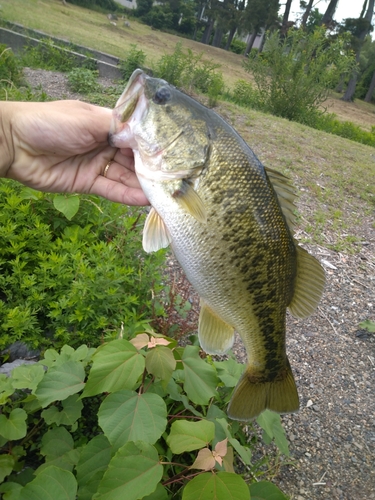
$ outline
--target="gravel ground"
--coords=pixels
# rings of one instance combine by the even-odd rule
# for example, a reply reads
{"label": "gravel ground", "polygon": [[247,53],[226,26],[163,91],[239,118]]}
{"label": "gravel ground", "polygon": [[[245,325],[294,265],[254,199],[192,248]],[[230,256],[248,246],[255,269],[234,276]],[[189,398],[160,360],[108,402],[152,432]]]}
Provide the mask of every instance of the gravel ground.
{"label": "gravel ground", "polygon": [[[358,323],[368,318],[374,319],[375,301],[375,232],[372,218],[367,218],[360,229],[365,243],[358,254],[350,256],[311,245],[306,248],[321,261],[327,273],[327,284],[323,299],[316,313],[306,320],[295,320],[289,315],[287,319],[288,343],[287,351],[296,379],[301,401],[301,410],[296,414],[283,416],[283,421],[290,444],[293,465],[282,467],[274,480],[293,500],[313,500],[317,499],[348,500],[375,499],[375,335],[359,329]],[[80,98],[68,90],[65,76],[60,73],[26,69],[24,74],[33,88],[42,87],[52,98]],[[197,298],[181,276],[179,271],[176,280],[184,284],[186,296],[197,306]],[[245,362],[246,356],[241,342],[236,341],[234,350],[239,360]],[[192,321],[196,322],[197,307],[193,308]]]}

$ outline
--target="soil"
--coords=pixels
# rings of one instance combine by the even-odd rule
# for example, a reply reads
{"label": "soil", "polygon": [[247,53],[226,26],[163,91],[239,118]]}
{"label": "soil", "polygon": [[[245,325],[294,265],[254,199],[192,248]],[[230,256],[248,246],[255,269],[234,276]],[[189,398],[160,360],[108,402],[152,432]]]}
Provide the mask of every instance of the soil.
{"label": "soil", "polygon": [[[353,256],[333,251],[321,246],[313,245],[305,246],[308,251],[317,257],[325,268],[327,280],[324,296],[315,314],[305,320],[296,320],[290,316],[287,317],[288,346],[287,351],[296,379],[300,397],[301,409],[297,414],[284,415],[282,419],[290,445],[291,457],[289,464],[273,470],[273,480],[293,500],[310,500],[319,499],[346,500],[375,499],[375,335],[359,327],[359,323],[365,319],[375,319],[375,231],[372,217],[367,217],[359,230],[362,234],[360,251]],[[65,76],[60,73],[26,69],[24,74],[33,88],[40,86],[53,98],[80,98],[69,91]],[[194,330],[197,324],[198,298],[171,257],[168,263],[170,274],[182,293],[193,305],[189,320]],[[242,343],[238,338],[233,349],[239,360],[245,362],[246,356]]]}

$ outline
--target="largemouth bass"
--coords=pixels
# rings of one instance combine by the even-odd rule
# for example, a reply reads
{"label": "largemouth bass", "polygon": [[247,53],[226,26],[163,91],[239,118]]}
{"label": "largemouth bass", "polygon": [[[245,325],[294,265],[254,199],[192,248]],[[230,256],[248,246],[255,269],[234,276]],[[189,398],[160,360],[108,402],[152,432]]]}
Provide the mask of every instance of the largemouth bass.
{"label": "largemouth bass", "polygon": [[294,412],[300,407],[297,389],[286,353],[286,308],[296,317],[302,318],[311,314],[320,300],[325,283],[324,272],[318,261],[297,245],[292,236],[295,191],[282,174],[264,167],[244,140],[218,115],[162,80],[149,77],[140,70],[135,70],[114,110],[110,142],[115,147],[131,147],[134,151],[136,175],[152,207],[146,220],[143,235],[143,246],[146,252],[156,251],[170,244],[176,257],[201,299],[198,333],[202,350],[212,354],[223,354],[232,347],[235,330],[239,334],[247,350],[248,364],[235,389],[227,413],[232,419],[249,420],[267,409],[282,413]]}

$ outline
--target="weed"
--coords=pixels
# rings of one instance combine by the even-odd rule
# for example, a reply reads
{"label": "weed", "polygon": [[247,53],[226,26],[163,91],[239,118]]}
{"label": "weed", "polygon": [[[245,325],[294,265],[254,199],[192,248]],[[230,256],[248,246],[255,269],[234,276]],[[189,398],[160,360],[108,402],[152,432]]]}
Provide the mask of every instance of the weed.
{"label": "weed", "polygon": [[68,77],[69,85],[72,91],[77,92],[83,94],[88,94],[99,90],[100,86],[97,80],[98,75],[98,71],[92,71],[81,67],[79,68],[75,68],[69,72]]}
{"label": "weed", "polygon": [[146,54],[142,50],[137,48],[138,45],[132,44],[128,53],[126,53],[123,61],[121,61],[119,66],[122,76],[124,80],[128,80],[134,71],[138,68],[143,69],[146,59]]}
{"label": "weed", "polygon": [[66,72],[70,71],[77,65],[74,56],[67,51],[64,47],[59,47],[50,39],[43,39],[36,45],[28,45],[22,54],[21,61],[23,65],[33,68],[39,68],[49,70],[54,70]]}

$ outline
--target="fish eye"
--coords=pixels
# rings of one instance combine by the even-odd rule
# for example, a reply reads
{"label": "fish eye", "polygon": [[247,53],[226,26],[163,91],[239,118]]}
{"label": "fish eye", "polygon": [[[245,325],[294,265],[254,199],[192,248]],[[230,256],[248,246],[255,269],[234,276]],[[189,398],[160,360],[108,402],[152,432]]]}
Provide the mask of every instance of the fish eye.
{"label": "fish eye", "polygon": [[164,104],[170,100],[171,98],[171,94],[170,90],[166,87],[160,87],[155,93],[152,100],[156,104]]}

